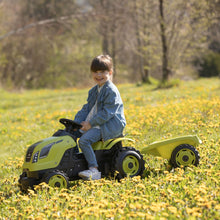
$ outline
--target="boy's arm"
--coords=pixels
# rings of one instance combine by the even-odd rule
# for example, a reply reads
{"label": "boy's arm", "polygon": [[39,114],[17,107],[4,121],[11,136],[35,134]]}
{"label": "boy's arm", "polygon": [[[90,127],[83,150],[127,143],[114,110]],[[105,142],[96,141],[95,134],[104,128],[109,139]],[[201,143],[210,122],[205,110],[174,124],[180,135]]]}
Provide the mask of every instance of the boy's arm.
{"label": "boy's arm", "polygon": [[78,112],[75,116],[74,121],[75,121],[79,123],[80,123],[85,120],[87,116],[89,111],[89,106],[87,102],[86,105],[85,103],[80,111],[78,111]]}
{"label": "boy's arm", "polygon": [[82,123],[80,122],[85,121],[86,118],[89,113],[89,100],[91,100],[92,99],[94,95],[93,96],[95,88],[94,86],[91,90],[89,90],[87,99],[87,103],[83,105],[82,109],[79,111],[78,112],[75,116],[74,121],[79,122],[77,123]]}

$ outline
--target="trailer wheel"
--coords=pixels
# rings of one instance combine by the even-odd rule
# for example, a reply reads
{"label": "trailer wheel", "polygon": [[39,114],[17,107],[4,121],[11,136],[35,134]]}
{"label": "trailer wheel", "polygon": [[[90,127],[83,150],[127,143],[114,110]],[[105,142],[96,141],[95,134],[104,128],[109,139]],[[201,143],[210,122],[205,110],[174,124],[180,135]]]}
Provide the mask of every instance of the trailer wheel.
{"label": "trailer wheel", "polygon": [[200,158],[199,153],[192,145],[187,144],[183,144],[178,146],[173,150],[170,161],[171,164],[174,168],[182,166],[195,165],[196,167],[199,163]]}
{"label": "trailer wheel", "polygon": [[67,188],[69,187],[69,183],[68,178],[63,172],[59,171],[55,171],[47,173],[43,179],[43,182],[46,182],[49,186],[53,187],[62,188]]}
{"label": "trailer wheel", "polygon": [[117,179],[121,179],[128,176],[131,177],[142,175],[145,168],[144,167],[144,162],[143,157],[138,150],[135,149],[131,147],[123,147],[123,148],[117,151],[115,156],[113,160],[113,163],[114,171],[118,171],[118,173],[116,177]]}

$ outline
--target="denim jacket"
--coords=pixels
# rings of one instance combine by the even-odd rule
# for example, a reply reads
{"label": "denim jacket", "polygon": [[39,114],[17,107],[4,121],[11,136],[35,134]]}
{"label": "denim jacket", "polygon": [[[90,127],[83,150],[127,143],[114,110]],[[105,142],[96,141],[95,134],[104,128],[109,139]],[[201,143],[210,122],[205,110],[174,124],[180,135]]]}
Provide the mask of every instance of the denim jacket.
{"label": "denim jacket", "polygon": [[89,90],[87,102],[82,108],[76,115],[74,121],[80,123],[85,120],[87,116],[97,100],[97,114],[89,121],[92,127],[99,125],[101,129],[102,139],[105,140],[117,137],[123,133],[123,130],[126,124],[124,113],[123,103],[118,90],[116,86],[109,80],[104,85],[99,94],[98,92],[98,84]]}

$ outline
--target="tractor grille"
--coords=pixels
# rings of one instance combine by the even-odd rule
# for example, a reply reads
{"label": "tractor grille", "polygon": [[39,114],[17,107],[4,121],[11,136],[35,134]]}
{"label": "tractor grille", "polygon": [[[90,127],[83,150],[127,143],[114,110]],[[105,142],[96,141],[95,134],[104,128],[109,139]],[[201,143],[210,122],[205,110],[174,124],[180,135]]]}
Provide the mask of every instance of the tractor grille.
{"label": "tractor grille", "polygon": [[40,141],[30,146],[27,151],[25,159],[26,162],[30,162],[33,152],[36,146],[42,142],[43,141]]}

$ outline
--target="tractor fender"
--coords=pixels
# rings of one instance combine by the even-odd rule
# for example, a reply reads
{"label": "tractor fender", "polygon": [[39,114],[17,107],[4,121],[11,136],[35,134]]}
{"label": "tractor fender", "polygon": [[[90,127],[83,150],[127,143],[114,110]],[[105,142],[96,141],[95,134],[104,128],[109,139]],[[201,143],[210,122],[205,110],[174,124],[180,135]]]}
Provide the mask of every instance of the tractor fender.
{"label": "tractor fender", "polygon": [[135,142],[133,139],[125,137],[117,137],[119,138],[110,139],[104,142],[102,141],[96,142],[96,143],[92,145],[94,151],[95,150],[108,150],[112,148],[115,144],[122,141],[126,141]]}

